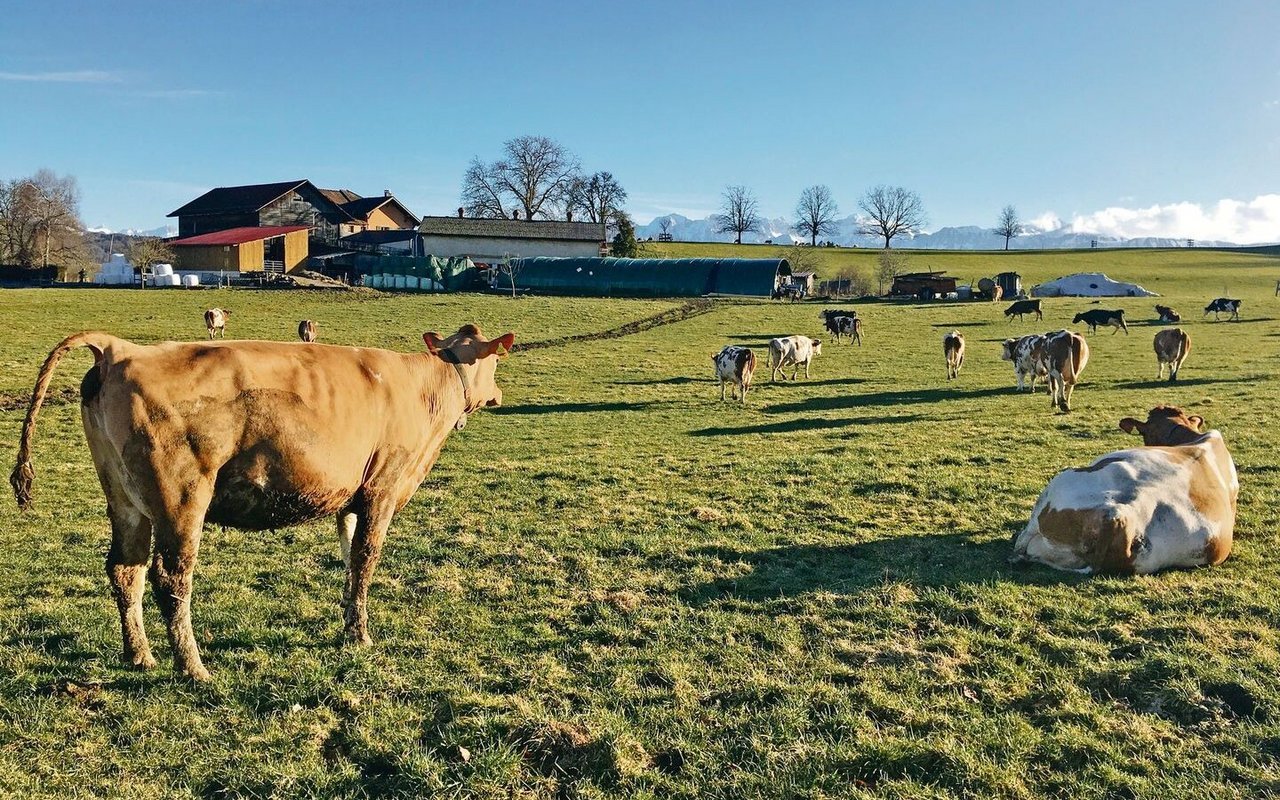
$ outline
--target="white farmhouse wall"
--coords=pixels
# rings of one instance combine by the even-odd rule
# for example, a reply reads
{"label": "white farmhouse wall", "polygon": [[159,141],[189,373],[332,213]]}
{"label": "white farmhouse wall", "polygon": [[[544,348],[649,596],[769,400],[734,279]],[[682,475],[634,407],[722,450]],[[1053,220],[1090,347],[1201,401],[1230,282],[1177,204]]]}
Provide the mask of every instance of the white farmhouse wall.
{"label": "white farmhouse wall", "polygon": [[424,254],[442,257],[466,256],[477,262],[488,263],[499,260],[505,255],[524,257],[596,257],[600,255],[598,242],[538,239],[511,239],[480,237],[464,237],[423,234]]}

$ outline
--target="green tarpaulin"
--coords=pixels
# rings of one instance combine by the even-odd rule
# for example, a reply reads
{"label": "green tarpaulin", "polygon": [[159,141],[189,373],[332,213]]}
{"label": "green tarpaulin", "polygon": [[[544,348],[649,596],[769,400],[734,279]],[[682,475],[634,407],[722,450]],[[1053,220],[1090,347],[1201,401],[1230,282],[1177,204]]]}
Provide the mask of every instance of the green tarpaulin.
{"label": "green tarpaulin", "polygon": [[516,288],[540,293],[607,296],[696,296],[719,294],[769,297],[777,286],[778,277],[791,274],[786,259],[638,259],[585,258],[516,258]]}

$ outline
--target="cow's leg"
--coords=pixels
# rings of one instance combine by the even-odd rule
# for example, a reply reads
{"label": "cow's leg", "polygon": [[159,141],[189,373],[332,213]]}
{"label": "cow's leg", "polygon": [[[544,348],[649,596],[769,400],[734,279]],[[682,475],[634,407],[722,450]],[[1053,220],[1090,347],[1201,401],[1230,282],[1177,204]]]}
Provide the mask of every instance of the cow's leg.
{"label": "cow's leg", "polygon": [[373,506],[359,514],[351,547],[348,580],[351,588],[349,602],[345,610],[345,636],[349,642],[359,645],[370,645],[372,641],[368,633],[367,600],[369,587],[380,556],[382,547],[394,510],[391,506],[384,503]]}
{"label": "cow's leg", "polygon": [[344,587],[340,607],[345,608],[351,603],[351,581],[350,577],[351,553],[352,544],[357,524],[357,514],[350,512],[339,512],[336,518],[336,526],[340,552],[345,569]]}
{"label": "cow's leg", "polygon": [[153,519],[155,550],[149,574],[155,598],[166,621],[176,669],[196,681],[210,680],[210,675],[203,665],[191,625],[191,599],[194,571],[196,565],[203,524],[203,516],[209,498],[203,497],[204,503],[197,505],[190,502],[166,515]]}
{"label": "cow's leg", "polygon": [[125,663],[143,669],[153,668],[156,663],[150,649],[144,626],[142,606],[148,557],[151,549],[151,521],[129,503],[118,500],[107,505],[112,529],[112,539],[106,560],[106,570],[121,619],[123,650],[122,658]]}
{"label": "cow's leg", "polygon": [[720,385],[721,399],[722,403],[725,399],[725,382],[722,377],[720,380]]}

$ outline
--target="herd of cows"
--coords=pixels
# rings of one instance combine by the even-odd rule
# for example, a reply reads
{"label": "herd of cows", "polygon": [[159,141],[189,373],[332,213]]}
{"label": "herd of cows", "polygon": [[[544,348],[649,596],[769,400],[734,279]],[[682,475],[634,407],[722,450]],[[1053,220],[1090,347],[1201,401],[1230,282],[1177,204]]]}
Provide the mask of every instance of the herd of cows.
{"label": "herd of cows", "polygon": [[[155,664],[143,625],[142,600],[146,577],[165,621],[176,670],[195,680],[208,680],[191,623],[192,580],[205,523],[264,532],[332,516],[347,574],[342,595],[346,639],[368,645],[368,592],[389,525],[427,477],[451,431],[463,428],[469,413],[503,402],[495,370],[515,341],[512,333],[490,339],[470,323],[447,337],[427,331],[422,354],[316,344],[316,323],[304,319],[298,327],[299,342],[224,340],[230,311],[216,307],[203,313],[209,341],[140,345],[99,331],[67,337],[50,352],[38,373],[10,480],[20,509],[30,508],[35,475],[32,457],[36,421],[57,364],[71,349],[89,348],[95,361],[81,382],[81,415],[92,458],[105,494],[112,535],[105,565],[120,616],[124,662],[143,669]],[[1035,561],[1058,569],[1117,574],[1146,574],[1168,568],[1218,565],[1230,554],[1239,484],[1233,461],[1218,431],[1201,432],[1205,420],[1169,406],[1156,406],[1144,420],[1122,418],[1120,428],[1142,437],[1144,446],[1106,454],[1086,467],[1063,470],[1042,491],[1027,525],[1014,537],[1011,561]],[[1053,405],[1069,411],[1071,391],[1088,362],[1089,346],[1077,332],[1059,331],[1004,340],[1002,358],[1013,362],[1019,387],[1045,377]],[[822,340],[798,334],[770,340],[768,357],[774,381],[790,365],[792,381],[821,353]],[[726,383],[745,402],[757,361],[751,347],[727,346],[713,358],[723,401]],[[1178,327],[1159,331],[1154,342],[1161,371],[1167,363],[1172,381],[1189,349],[1190,337]],[[863,322],[854,311],[824,310],[821,318],[832,337],[862,344]],[[964,336],[954,330],[942,337],[947,380],[958,379],[965,355]],[[1095,310],[1077,315],[1074,322],[1129,331],[1122,312]],[[1005,316],[1042,315],[1039,299],[1010,305]],[[1238,315],[1239,301],[1218,299],[1205,309]],[[1177,322],[1177,312],[1157,305],[1161,321]],[[373,418],[379,425],[351,425],[350,420]]]}

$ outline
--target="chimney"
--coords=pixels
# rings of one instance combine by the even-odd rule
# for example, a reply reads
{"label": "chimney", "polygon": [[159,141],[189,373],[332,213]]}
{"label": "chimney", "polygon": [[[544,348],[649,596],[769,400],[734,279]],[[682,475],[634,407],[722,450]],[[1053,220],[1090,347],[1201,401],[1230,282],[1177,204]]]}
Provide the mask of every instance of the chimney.
{"label": "chimney", "polygon": [[518,220],[519,218],[519,210],[515,209],[513,209],[512,214],[512,219],[514,220]]}
{"label": "chimney", "polygon": [[566,210],[566,222],[573,222],[573,213],[572,209]]}
{"label": "chimney", "polygon": [[457,210],[457,215],[459,218],[463,218],[465,213],[465,208],[460,206]]}
{"label": "chimney", "polygon": [[388,198],[392,196],[392,192],[388,189],[384,189],[384,197]]}

